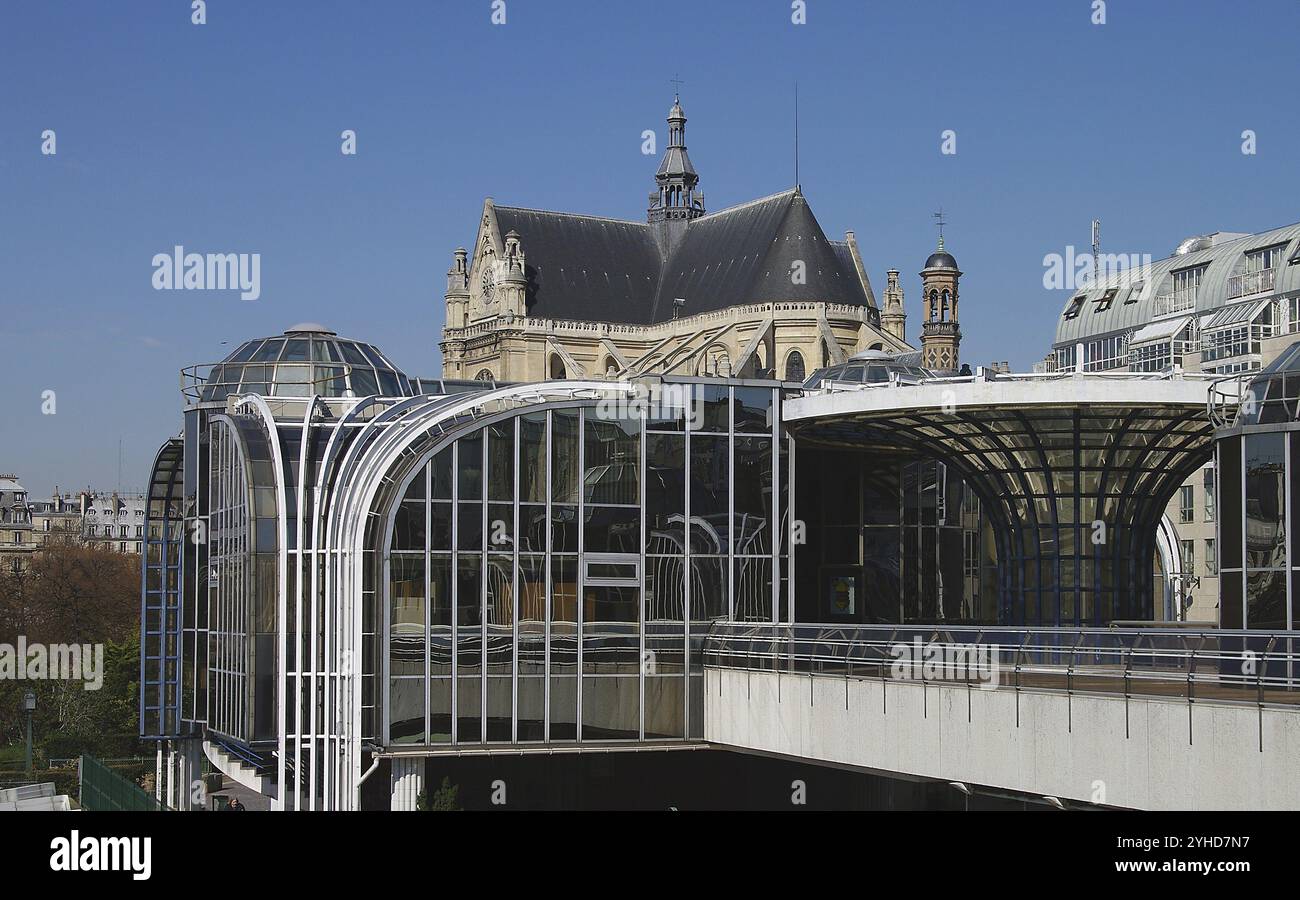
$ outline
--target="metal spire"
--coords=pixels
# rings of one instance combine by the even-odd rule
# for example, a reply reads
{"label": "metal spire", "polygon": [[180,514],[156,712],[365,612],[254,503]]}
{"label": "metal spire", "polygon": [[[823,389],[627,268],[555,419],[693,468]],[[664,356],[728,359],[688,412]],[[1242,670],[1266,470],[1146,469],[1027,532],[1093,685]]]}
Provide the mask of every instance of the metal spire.
{"label": "metal spire", "polygon": [[799,173],[799,125],[798,102],[798,84],[796,80],[794,87],[794,163],[795,185],[796,193],[801,193],[801,187]]}

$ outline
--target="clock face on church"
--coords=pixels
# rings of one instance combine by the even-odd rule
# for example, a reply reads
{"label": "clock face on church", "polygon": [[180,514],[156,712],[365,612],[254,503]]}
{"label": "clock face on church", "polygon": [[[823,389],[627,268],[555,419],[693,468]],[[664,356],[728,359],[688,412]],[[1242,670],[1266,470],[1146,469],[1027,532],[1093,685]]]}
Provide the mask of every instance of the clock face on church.
{"label": "clock face on church", "polygon": [[485,302],[490,303],[494,300],[495,280],[493,273],[490,268],[483,272],[481,280],[482,295]]}

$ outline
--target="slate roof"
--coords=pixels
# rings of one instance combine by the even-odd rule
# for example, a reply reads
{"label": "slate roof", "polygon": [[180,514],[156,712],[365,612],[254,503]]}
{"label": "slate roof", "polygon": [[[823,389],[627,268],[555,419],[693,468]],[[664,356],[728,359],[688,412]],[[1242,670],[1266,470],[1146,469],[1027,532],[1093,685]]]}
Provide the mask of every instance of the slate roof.
{"label": "slate roof", "polygon": [[647,325],[663,263],[653,230],[645,224],[580,215],[498,206],[494,208],[501,235],[516,230],[527,261],[528,285],[526,299],[529,315],[587,321],[613,321]]}
{"label": "slate roof", "polygon": [[[686,316],[748,303],[807,300],[875,307],[874,299],[859,279],[846,243],[828,241],[803,195],[793,189],[688,221],[680,239],[665,253],[668,244],[660,225],[501,206],[494,207],[500,234],[517,231],[526,257],[529,282],[526,299],[529,316],[639,324],[648,324],[672,318],[674,298],[687,299],[681,314]],[[790,273],[796,259],[804,263],[804,282],[796,284]]]}

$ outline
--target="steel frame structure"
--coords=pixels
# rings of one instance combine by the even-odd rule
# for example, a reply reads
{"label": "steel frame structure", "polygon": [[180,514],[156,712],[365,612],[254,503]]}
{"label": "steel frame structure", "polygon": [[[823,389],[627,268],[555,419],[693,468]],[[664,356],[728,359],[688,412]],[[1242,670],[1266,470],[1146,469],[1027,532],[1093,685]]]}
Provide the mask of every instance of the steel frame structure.
{"label": "steel frame structure", "polygon": [[914,385],[829,387],[788,403],[786,425],[801,440],[834,447],[903,447],[953,466],[979,498],[997,539],[1001,623],[1066,627],[1152,618],[1155,535],[1163,509],[1179,485],[1210,457],[1210,426],[1204,414],[1207,380],[1177,376],[1070,375],[1034,378],[981,375],[971,377],[928,379]]}

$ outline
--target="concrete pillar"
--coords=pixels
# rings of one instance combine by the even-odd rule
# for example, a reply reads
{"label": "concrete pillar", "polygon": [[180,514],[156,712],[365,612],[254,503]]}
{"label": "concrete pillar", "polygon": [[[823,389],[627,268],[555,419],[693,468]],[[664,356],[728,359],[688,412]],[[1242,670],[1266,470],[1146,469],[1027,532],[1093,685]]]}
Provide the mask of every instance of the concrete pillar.
{"label": "concrete pillar", "polygon": [[196,783],[201,780],[201,764],[203,756],[201,741],[194,739],[176,740],[175,764],[173,768],[175,784],[173,808],[179,810],[204,810],[206,794],[202,792],[196,792]]}

